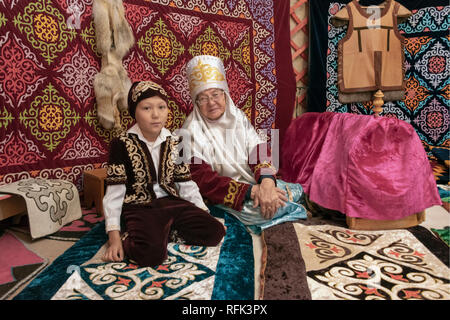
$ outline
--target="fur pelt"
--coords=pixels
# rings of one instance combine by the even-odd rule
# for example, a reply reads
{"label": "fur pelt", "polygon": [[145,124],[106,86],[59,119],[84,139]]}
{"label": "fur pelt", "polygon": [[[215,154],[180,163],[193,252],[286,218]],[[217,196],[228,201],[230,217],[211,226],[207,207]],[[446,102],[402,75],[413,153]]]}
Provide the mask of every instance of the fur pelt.
{"label": "fur pelt", "polygon": [[131,86],[131,82],[122,64],[122,59],[133,45],[135,41],[132,30],[125,17],[125,13],[122,0],[94,0],[93,5],[93,16],[95,28],[97,49],[102,56],[102,66],[100,72],[95,76],[94,83],[94,88],[97,104],[97,113],[100,124],[106,129],[116,128],[120,128],[120,116],[119,109],[123,110],[127,108],[127,97],[128,91]]}

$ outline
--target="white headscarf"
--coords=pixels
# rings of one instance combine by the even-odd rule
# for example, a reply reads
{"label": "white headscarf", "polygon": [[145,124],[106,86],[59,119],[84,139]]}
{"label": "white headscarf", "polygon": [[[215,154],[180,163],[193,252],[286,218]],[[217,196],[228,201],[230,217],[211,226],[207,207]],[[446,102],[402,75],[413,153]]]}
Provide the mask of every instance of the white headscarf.
{"label": "white headscarf", "polygon": [[[187,63],[187,74],[191,96],[194,105],[194,109],[184,122],[182,129],[187,130],[191,136],[191,155],[201,159],[208,163],[220,175],[229,177],[239,182],[256,184],[253,173],[248,164],[248,156],[255,146],[263,142],[244,113],[236,107],[230,96],[226,78],[225,68],[220,58],[213,56],[203,55],[195,57]],[[224,90],[226,101],[226,111],[219,119],[213,121],[202,116],[196,103],[196,98],[199,93],[212,87]]]}

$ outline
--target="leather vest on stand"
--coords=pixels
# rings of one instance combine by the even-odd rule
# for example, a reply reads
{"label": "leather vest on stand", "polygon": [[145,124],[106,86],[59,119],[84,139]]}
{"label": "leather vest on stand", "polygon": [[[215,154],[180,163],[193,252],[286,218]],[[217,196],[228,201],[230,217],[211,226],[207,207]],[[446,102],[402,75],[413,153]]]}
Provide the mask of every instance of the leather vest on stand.
{"label": "leather vest on stand", "polygon": [[411,15],[410,11],[398,3],[392,0],[386,0],[382,5],[363,8],[358,1],[353,0],[333,17],[332,24],[338,25],[348,21],[347,35],[338,43],[338,77],[339,99],[340,103],[363,102],[372,100],[373,93],[378,90],[382,90],[385,95],[385,101],[400,100],[404,98],[404,50],[403,45],[404,39],[397,27],[399,18],[404,19]]}

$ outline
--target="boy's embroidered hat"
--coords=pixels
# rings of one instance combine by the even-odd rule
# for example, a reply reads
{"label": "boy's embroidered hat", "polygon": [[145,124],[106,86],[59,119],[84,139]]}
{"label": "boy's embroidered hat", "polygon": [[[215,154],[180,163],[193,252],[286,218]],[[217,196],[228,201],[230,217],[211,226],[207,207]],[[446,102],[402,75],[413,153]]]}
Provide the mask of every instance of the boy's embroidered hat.
{"label": "boy's embroidered hat", "polygon": [[128,96],[128,110],[131,116],[134,120],[135,116],[135,113],[137,105],[141,100],[155,96],[159,96],[160,97],[167,102],[168,100],[168,95],[166,91],[162,87],[156,83],[151,81],[138,81],[133,83],[129,91]]}
{"label": "boy's embroidered hat", "polygon": [[228,93],[229,93],[225,70],[222,60],[218,57],[206,55],[202,55],[193,57],[188,63],[186,69],[190,92],[192,100],[195,104],[195,100],[198,94],[203,91],[212,88],[218,88],[223,90]]}

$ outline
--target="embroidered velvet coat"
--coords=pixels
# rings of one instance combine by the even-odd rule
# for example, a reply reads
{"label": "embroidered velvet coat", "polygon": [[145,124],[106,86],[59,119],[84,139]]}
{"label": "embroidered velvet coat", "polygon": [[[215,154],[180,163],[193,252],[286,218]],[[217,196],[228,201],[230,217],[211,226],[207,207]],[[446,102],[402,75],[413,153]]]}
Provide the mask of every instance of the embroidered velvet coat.
{"label": "embroidered velvet coat", "polygon": [[170,195],[178,197],[179,195],[174,182],[182,182],[191,180],[191,176],[189,164],[178,163],[179,154],[177,145],[181,142],[180,138],[170,136],[161,144],[160,162],[158,168],[158,176],[156,173],[156,169],[151,156],[144,142],[140,140],[136,134],[132,133],[122,133],[120,136],[112,140],[110,148],[110,154],[107,169],[106,185],[119,184],[126,184],[126,194],[124,200],[124,206],[129,205],[145,205],[150,203],[156,196],[153,187],[153,183],[159,183],[162,189]]}

